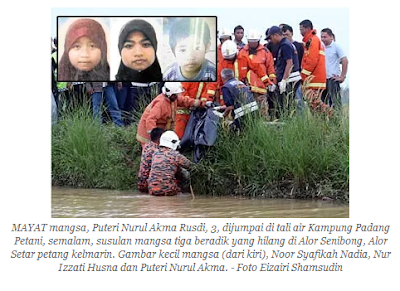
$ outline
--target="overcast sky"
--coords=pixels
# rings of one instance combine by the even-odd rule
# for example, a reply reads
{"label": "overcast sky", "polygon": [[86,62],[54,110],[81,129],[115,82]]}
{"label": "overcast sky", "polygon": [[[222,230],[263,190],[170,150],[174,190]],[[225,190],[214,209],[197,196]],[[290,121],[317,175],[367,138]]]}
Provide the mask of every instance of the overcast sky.
{"label": "overcast sky", "polygon": [[[243,26],[245,30],[245,36],[249,29],[257,29],[264,35],[267,28],[273,25],[278,25],[282,23],[286,23],[292,26],[294,31],[294,39],[301,42],[302,38],[299,31],[299,23],[306,18],[312,21],[315,29],[318,31],[318,37],[322,28],[331,28],[336,36],[337,44],[339,44],[350,59],[349,52],[349,8],[195,8],[106,8],[52,8],[51,27],[51,35],[53,38],[57,34],[56,29],[57,25],[56,20],[56,16],[101,16],[173,16],[182,15],[189,16],[193,15],[202,16],[217,16],[217,28],[219,29],[224,27],[233,30],[234,27],[239,24]],[[348,85],[350,75],[349,73],[344,85]],[[351,68],[351,59],[349,67]]]}

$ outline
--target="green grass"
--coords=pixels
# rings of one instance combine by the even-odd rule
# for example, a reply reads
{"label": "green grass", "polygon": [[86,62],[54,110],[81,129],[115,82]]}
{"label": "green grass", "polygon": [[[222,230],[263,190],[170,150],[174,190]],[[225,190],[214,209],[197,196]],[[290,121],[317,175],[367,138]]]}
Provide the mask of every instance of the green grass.
{"label": "green grass", "polygon": [[[226,130],[221,129],[217,144],[207,152],[206,157],[192,168],[192,185],[196,195],[240,195],[252,197],[285,198],[315,198],[328,197],[348,202],[349,182],[349,118],[346,110],[338,112],[330,119],[318,114],[311,114],[307,108],[301,115],[283,116],[282,123],[267,125],[264,119],[260,117],[248,121],[245,130],[239,134],[234,134]],[[111,124],[100,125],[93,120],[89,105],[65,112],[57,124],[52,126],[52,181],[54,185],[65,185],[77,187],[118,189],[136,189],[136,176],[140,160],[141,147],[136,140],[136,125],[125,128],[119,128]]]}
{"label": "green grass", "polygon": [[138,155],[140,145],[136,144],[135,138],[136,132],[135,127],[125,128],[119,128],[111,124],[100,125],[97,121],[93,120],[92,114],[89,106],[84,106],[64,114],[57,124],[53,125],[52,130],[52,178],[53,184],[60,185],[65,185],[77,187],[123,189],[129,189],[133,187],[137,181],[132,179],[136,174],[134,164],[133,157]]}
{"label": "green grass", "polygon": [[194,173],[195,177],[204,177],[205,181],[193,178],[193,185],[196,190],[196,194],[228,195],[232,193],[245,196],[284,197],[302,198],[327,197],[348,201],[349,173],[349,135],[348,116],[338,112],[333,119],[327,120],[322,116],[310,114],[307,109],[303,115],[283,118],[283,123],[269,125],[261,118],[249,121],[246,130],[239,135],[222,132],[216,146],[207,153],[207,158],[195,167]]}

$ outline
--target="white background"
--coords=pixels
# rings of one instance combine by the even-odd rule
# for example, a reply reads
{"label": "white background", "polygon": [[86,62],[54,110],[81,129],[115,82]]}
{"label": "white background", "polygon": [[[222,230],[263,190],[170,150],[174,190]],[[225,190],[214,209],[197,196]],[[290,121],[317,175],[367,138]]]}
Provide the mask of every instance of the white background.
{"label": "white background", "polygon": [[[391,259],[379,261],[372,264],[357,260],[346,262],[346,273],[250,273],[228,272],[222,273],[118,273],[64,273],[55,271],[55,261],[50,260],[45,264],[32,261],[10,259],[15,234],[11,233],[11,224],[16,223],[43,223],[66,224],[117,223],[120,219],[50,219],[51,200],[50,101],[49,96],[50,80],[49,43],[51,6],[56,4],[52,3],[15,4],[11,9],[9,4],[1,17],[2,37],[1,51],[3,110],[1,116],[1,132],[3,136],[1,146],[2,193],[1,208],[1,290],[25,290],[29,288],[44,290],[133,290],[137,289],[156,290],[162,289],[171,290],[267,290],[399,290],[398,278],[399,270],[399,154],[399,140],[398,97],[396,75],[399,65],[396,50],[397,9],[386,1],[380,1],[378,6],[371,6],[366,3],[350,6],[350,54],[349,65],[352,71],[350,147],[350,219],[277,219],[273,220],[251,219],[163,219],[162,223],[198,222],[206,221],[211,225],[213,221],[238,223],[242,224],[276,222],[339,224],[391,224],[389,248],[392,253]],[[85,7],[107,5],[129,7],[133,2],[105,1],[85,2]],[[132,223],[157,222],[157,219],[135,219],[124,222]],[[286,1],[278,4],[293,8],[299,5],[299,1]],[[319,1],[307,1],[307,5],[314,7],[326,4]],[[82,1],[69,1],[68,5],[75,7],[82,5]],[[343,7],[349,5],[349,1],[336,1],[335,5]],[[216,1],[201,1],[205,8],[212,6]],[[219,2],[221,6],[233,7],[232,1]],[[154,1],[147,3],[160,7],[167,3]],[[180,1],[175,6],[189,5],[187,1]]]}

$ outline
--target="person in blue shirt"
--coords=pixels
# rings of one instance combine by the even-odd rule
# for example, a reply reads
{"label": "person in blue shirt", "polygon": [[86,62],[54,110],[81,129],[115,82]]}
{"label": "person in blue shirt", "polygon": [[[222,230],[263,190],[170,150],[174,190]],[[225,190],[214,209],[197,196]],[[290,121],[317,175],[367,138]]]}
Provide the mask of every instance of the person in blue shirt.
{"label": "person in blue shirt", "polygon": [[201,81],[212,82],[216,81],[216,65],[204,57],[209,50],[211,43],[210,30],[207,22],[200,18],[182,18],[175,21],[172,25],[169,31],[169,43],[172,51],[176,58],[176,62],[169,66],[163,74],[163,81]]}
{"label": "person in blue shirt", "polygon": [[254,98],[252,93],[248,87],[244,83],[240,81],[235,78],[234,73],[232,69],[223,69],[221,72],[221,77],[224,84],[222,88],[222,93],[224,97],[225,106],[220,107],[225,110],[222,116],[224,118],[230,114],[234,120],[231,126],[231,130],[242,130],[244,126],[245,120],[245,115],[249,116],[248,114],[254,115],[252,114],[259,109],[257,103]]}
{"label": "person in blue shirt", "polygon": [[276,45],[279,45],[275,67],[278,86],[277,100],[273,100],[273,106],[275,110],[276,117],[279,118],[282,112],[289,108],[293,99],[294,99],[296,90],[300,83],[301,77],[299,70],[299,65],[297,52],[296,48],[289,40],[284,37],[280,28],[276,26],[272,26],[268,32],[267,38]]}

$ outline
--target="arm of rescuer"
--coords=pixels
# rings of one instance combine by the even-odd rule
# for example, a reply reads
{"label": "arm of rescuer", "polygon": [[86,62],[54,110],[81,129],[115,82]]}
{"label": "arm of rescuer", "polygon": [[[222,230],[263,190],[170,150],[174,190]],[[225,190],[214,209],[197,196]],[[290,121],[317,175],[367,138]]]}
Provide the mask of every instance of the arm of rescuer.
{"label": "arm of rescuer", "polygon": [[267,87],[273,83],[269,78],[269,76],[268,76],[265,68],[259,64],[252,61],[247,55],[243,54],[241,55],[246,59],[248,68],[254,71],[261,80],[265,85]]}
{"label": "arm of rescuer", "polygon": [[294,50],[293,48],[286,45],[283,45],[281,49],[281,53],[284,60],[285,60],[286,64],[283,76],[283,80],[287,81],[286,80],[290,77],[289,76],[293,67],[293,58]]}
{"label": "arm of rescuer", "polygon": [[223,83],[221,78],[221,74],[222,68],[220,64],[221,60],[217,65],[217,78],[216,82],[210,82],[208,85],[207,91],[208,99],[211,101],[213,101],[216,96],[216,91],[222,87]]}
{"label": "arm of rescuer", "polygon": [[205,101],[201,101],[200,99],[195,99],[191,98],[188,96],[184,96],[180,94],[179,93],[177,100],[177,106],[180,107],[191,108],[189,107],[200,108],[198,107],[203,108],[205,107]]}
{"label": "arm of rescuer", "polygon": [[315,69],[320,59],[321,55],[325,54],[321,41],[319,41],[315,38],[312,38],[308,41],[310,41],[310,45],[307,52],[307,48],[305,51],[302,62],[301,67],[302,68],[301,72],[301,76],[303,81],[312,74],[312,73]]}
{"label": "arm of rescuer", "polygon": [[147,106],[145,110],[150,110],[148,117],[147,115],[146,124],[146,130],[150,135],[150,133],[153,129],[157,127],[157,123],[158,121],[163,119],[167,120],[167,116],[163,116],[167,113],[163,110],[163,103],[161,102],[154,102],[150,108],[151,104]]}
{"label": "arm of rescuer", "polygon": [[[199,99],[204,102],[209,101],[213,101],[213,97],[212,97],[208,94],[208,90],[209,82],[182,82],[182,86],[185,90],[184,95],[189,97],[193,99]],[[198,94],[200,94],[199,96],[198,98]]]}
{"label": "arm of rescuer", "polygon": [[188,169],[191,167],[191,161],[185,157],[185,156],[178,152],[176,152],[176,159],[175,161],[178,166],[183,168]]}
{"label": "arm of rescuer", "polygon": [[[229,115],[234,108],[234,96],[232,96],[228,88],[224,87],[222,87],[222,93],[224,97],[225,107],[224,113],[223,114],[223,118],[224,118]],[[220,109],[224,109],[223,107]]]}

